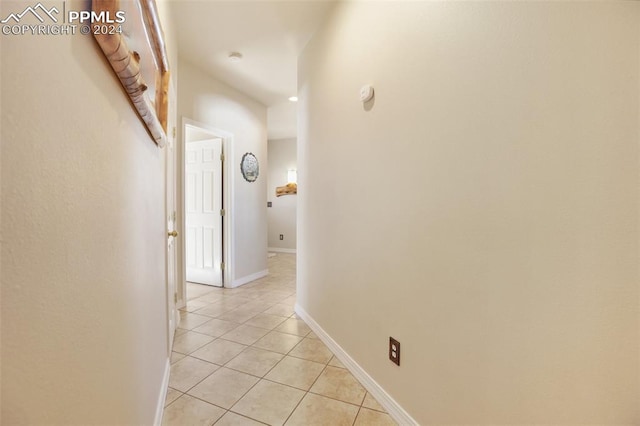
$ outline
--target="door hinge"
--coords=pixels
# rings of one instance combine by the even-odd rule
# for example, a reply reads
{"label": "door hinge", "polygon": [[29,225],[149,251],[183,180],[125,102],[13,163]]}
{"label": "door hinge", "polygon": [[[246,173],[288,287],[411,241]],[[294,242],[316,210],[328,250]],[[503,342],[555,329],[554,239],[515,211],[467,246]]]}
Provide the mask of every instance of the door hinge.
{"label": "door hinge", "polygon": [[225,158],[224,153],[221,153],[220,156],[220,161],[223,162],[225,161]]}
{"label": "door hinge", "polygon": [[225,215],[225,209],[221,209],[220,211],[220,215],[224,217]]}
{"label": "door hinge", "polygon": [[177,294],[178,293],[174,293],[174,303],[178,304],[177,303],[177,299],[178,301]]}
{"label": "door hinge", "polygon": [[172,134],[174,139],[176,138],[176,127],[174,126],[172,130]]}
{"label": "door hinge", "polygon": [[220,266],[222,271],[224,271],[225,267],[225,263],[223,262],[221,262]]}

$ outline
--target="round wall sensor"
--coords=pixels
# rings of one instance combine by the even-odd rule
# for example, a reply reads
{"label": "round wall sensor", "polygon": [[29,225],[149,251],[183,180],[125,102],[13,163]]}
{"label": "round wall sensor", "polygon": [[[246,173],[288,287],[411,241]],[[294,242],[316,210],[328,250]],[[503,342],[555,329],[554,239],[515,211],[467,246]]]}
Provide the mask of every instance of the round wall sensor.
{"label": "round wall sensor", "polygon": [[360,98],[361,102],[367,102],[371,100],[374,96],[374,91],[373,87],[369,85],[364,85],[360,90]]}
{"label": "round wall sensor", "polygon": [[241,60],[243,56],[241,53],[237,52],[233,52],[228,55],[228,59],[232,62],[237,62]]}

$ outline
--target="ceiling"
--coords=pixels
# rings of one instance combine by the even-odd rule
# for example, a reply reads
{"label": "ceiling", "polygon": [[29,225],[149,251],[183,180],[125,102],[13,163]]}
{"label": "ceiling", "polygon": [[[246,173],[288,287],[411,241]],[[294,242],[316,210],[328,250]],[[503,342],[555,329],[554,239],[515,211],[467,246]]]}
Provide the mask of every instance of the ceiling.
{"label": "ceiling", "polygon": [[[170,1],[172,14],[177,28],[178,46],[180,57],[198,67],[217,79],[233,87],[269,107],[269,139],[295,137],[295,107],[289,106],[288,98],[297,93],[297,57],[334,4],[334,0],[304,0],[282,1],[267,0],[255,1],[238,0],[232,1],[204,0]],[[228,57],[231,52],[240,52],[244,57],[238,62],[231,62]]]}

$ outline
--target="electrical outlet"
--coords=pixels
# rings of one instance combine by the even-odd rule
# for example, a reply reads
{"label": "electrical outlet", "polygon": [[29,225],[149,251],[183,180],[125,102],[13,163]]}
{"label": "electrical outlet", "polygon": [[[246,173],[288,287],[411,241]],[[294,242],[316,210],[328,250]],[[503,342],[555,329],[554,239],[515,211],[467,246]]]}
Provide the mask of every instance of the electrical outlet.
{"label": "electrical outlet", "polygon": [[389,339],[389,359],[393,362],[399,366],[400,364],[400,342],[391,337]]}
{"label": "electrical outlet", "polygon": [[280,234],[279,237],[280,240],[284,240],[284,238],[283,234]]}

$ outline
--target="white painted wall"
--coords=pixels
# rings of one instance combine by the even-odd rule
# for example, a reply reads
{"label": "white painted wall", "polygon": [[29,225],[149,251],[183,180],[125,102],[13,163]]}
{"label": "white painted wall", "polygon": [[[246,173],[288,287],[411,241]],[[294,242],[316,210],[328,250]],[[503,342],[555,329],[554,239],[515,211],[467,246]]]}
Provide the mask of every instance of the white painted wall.
{"label": "white painted wall", "polygon": [[[297,139],[291,139],[268,140],[268,156],[269,160],[267,200],[272,202],[272,207],[267,209],[268,213],[268,249],[286,250],[288,251],[295,250],[297,237],[296,228],[296,215],[297,195],[287,195],[276,197],[276,187],[287,185],[288,173],[289,169],[297,170]],[[284,236],[283,241],[278,240],[280,233]]]}
{"label": "white painted wall", "polygon": [[[350,2],[340,4],[332,17],[310,42],[299,62],[299,181],[298,304],[420,424],[640,424],[639,358],[638,193],[640,2]],[[389,335],[402,342],[402,365],[398,368],[386,358]],[[363,106],[357,97],[361,84],[375,85],[375,104]]]}
{"label": "white painted wall", "polygon": [[296,138],[297,132],[297,103],[286,100],[269,107],[267,111],[267,117],[268,139],[270,140]]}
{"label": "white painted wall", "polygon": [[[164,154],[152,141],[92,36],[4,36],[1,54],[2,244],[1,248],[2,282],[2,424],[152,424],[162,392],[162,382],[168,358],[165,270]],[[16,3],[3,2],[0,9],[2,17],[15,10]],[[67,10],[84,8],[84,2],[67,1]]]}
{"label": "white painted wall", "polygon": [[[266,107],[258,102],[207,75],[189,63],[180,60],[178,113],[180,117],[193,120],[233,134],[233,146],[231,152],[227,152],[225,161],[231,162],[233,185],[234,208],[228,212],[233,218],[234,281],[239,282],[265,274],[267,270],[267,215],[266,211],[267,157]],[[252,152],[258,158],[260,166],[260,174],[258,179],[252,183],[245,181],[241,174],[240,163],[242,157],[245,152]],[[178,161],[182,165],[182,157]]]}

